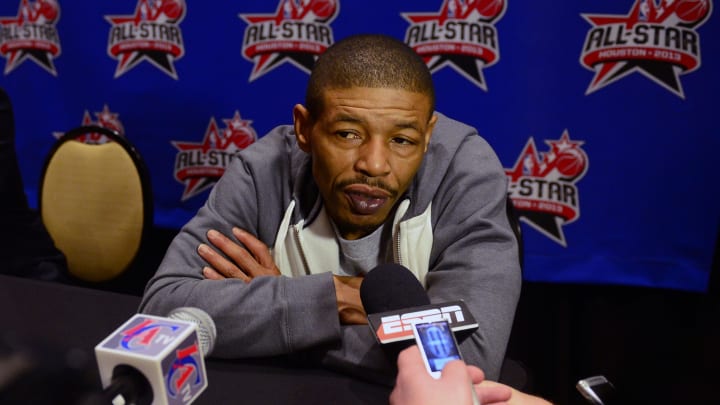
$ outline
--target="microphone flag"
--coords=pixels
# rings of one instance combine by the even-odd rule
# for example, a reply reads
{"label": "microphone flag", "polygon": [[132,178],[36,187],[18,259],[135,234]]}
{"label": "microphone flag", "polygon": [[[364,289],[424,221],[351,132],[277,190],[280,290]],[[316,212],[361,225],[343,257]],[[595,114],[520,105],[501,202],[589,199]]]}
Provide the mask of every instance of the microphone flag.
{"label": "microphone flag", "polygon": [[436,304],[431,304],[376,313],[368,314],[368,322],[379,343],[384,344],[414,339],[412,324],[420,322],[425,323],[447,320],[453,332],[475,330],[479,326],[467,307],[464,301],[460,300]]}
{"label": "microphone flag", "polygon": [[188,404],[195,400],[208,386],[203,353],[197,334],[197,325],[193,322],[141,314],[136,314],[95,347],[95,352],[103,387],[107,387],[111,384],[115,367],[123,365],[132,367],[146,377],[153,390],[153,404]]}

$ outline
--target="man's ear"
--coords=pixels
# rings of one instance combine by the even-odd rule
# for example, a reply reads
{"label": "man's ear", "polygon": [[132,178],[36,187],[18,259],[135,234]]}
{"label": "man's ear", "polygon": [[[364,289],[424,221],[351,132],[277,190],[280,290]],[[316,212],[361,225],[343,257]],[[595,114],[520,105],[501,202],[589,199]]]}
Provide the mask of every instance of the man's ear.
{"label": "man's ear", "polygon": [[293,109],[294,130],[298,145],[300,149],[307,153],[310,153],[310,131],[312,126],[309,112],[302,104],[296,104]]}
{"label": "man's ear", "polygon": [[428,126],[426,130],[425,137],[425,145],[424,152],[427,152],[431,138],[433,133],[434,127],[439,117],[435,114],[433,114],[428,123]]}

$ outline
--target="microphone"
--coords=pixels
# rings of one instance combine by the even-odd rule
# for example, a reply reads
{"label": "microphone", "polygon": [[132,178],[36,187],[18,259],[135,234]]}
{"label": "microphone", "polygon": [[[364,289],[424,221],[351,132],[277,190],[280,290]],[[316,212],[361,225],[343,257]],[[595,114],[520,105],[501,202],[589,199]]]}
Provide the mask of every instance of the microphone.
{"label": "microphone", "polygon": [[[413,323],[435,322],[446,319],[453,332],[477,329],[479,326],[463,301],[457,301],[440,304],[432,304],[424,288],[410,270],[398,263],[381,264],[366,274],[360,288],[361,301],[368,316],[368,322],[387,356],[396,360],[401,350],[415,343],[415,336],[413,330]],[[471,383],[471,392],[473,405],[480,405],[480,402]]]}
{"label": "microphone", "polygon": [[205,312],[197,308],[183,307],[171,311],[167,317],[161,317],[137,313],[95,347],[95,352],[102,382],[104,402],[115,404],[119,398],[124,403],[133,403],[137,405],[162,404],[187,404],[197,399],[207,386],[207,379],[204,358],[212,351],[216,337],[216,329],[212,318]]}
{"label": "microphone", "polygon": [[[463,300],[437,304],[431,304],[426,291],[410,270],[401,265],[393,263],[380,265],[366,274],[360,288],[361,301],[368,316],[368,322],[380,344],[386,344],[414,339],[412,324],[419,322],[433,322],[447,319],[453,332],[464,331],[472,332],[479,327]],[[463,333],[458,336],[460,341],[470,333]]]}
{"label": "microphone", "polygon": [[393,263],[385,263],[378,266],[366,274],[360,287],[360,295],[363,306],[367,314],[384,312],[404,308],[426,305],[431,303],[425,290],[410,270],[401,265]]}

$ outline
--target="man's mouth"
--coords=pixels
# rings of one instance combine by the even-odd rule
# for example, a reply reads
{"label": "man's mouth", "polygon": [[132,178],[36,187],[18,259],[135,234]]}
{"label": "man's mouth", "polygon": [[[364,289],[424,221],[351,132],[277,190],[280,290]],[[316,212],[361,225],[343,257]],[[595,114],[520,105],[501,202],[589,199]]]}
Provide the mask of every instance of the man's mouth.
{"label": "man's mouth", "polygon": [[344,192],[347,197],[353,212],[363,215],[372,215],[378,212],[390,198],[389,193],[385,190],[373,188],[365,185],[354,184],[345,188]]}

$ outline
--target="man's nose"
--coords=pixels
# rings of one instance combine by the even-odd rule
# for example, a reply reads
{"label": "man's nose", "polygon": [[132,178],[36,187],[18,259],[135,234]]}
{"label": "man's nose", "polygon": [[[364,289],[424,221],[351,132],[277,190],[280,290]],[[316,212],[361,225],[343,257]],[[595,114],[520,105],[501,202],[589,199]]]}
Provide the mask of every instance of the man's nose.
{"label": "man's nose", "polygon": [[369,177],[381,177],[390,174],[390,165],[388,160],[390,156],[389,146],[384,140],[379,137],[372,137],[361,146],[359,156],[356,162],[356,169]]}

